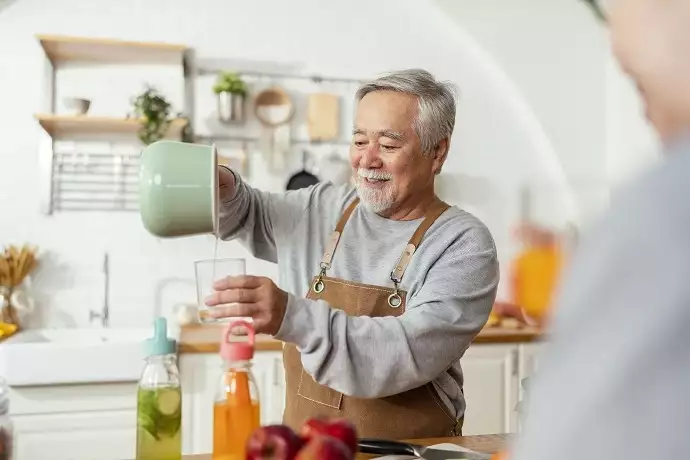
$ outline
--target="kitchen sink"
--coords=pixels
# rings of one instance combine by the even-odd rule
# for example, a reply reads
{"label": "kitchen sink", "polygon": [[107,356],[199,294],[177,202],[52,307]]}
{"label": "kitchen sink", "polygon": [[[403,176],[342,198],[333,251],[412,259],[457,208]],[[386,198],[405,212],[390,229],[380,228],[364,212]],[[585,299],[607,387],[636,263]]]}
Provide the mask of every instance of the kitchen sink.
{"label": "kitchen sink", "polygon": [[64,384],[126,382],[138,380],[144,365],[144,341],[152,335],[151,328],[116,328],[112,329],[71,328],[67,329],[39,329],[23,331],[14,335],[0,344],[0,376],[4,377],[10,386],[30,386]]}

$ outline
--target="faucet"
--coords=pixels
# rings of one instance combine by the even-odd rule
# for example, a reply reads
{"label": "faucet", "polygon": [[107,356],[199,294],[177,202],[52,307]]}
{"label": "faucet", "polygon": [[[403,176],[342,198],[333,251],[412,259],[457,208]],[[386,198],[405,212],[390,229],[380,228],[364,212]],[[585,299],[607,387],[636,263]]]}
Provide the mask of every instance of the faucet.
{"label": "faucet", "polygon": [[105,328],[109,327],[109,256],[107,251],[104,256],[103,266],[104,280],[104,296],[102,309],[101,313],[90,310],[89,315],[89,320],[91,323],[95,319],[100,318],[101,322],[101,326]]}

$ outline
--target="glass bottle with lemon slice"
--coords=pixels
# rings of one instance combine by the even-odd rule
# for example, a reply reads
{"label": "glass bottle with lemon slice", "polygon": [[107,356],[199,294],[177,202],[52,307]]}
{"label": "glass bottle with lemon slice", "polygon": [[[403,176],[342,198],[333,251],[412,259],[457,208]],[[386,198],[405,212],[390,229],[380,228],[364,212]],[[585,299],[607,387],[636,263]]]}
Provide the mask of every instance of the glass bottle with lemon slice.
{"label": "glass bottle with lemon slice", "polygon": [[146,341],[147,353],[146,364],[138,386],[136,460],[181,460],[181,393],[179,373],[176,361],[176,341],[167,337],[167,323],[165,318],[157,318],[154,324],[154,337]]}

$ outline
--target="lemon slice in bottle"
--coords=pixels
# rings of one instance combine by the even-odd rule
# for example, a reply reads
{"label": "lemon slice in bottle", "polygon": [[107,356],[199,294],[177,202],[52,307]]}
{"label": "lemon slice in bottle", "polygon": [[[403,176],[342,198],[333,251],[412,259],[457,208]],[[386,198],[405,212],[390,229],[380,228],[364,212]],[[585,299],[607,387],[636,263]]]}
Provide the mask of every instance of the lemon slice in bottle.
{"label": "lemon slice in bottle", "polygon": [[158,410],[161,414],[165,416],[169,416],[175,414],[179,409],[181,401],[181,397],[180,392],[176,389],[167,389],[163,390],[159,390],[157,397],[156,403]]}

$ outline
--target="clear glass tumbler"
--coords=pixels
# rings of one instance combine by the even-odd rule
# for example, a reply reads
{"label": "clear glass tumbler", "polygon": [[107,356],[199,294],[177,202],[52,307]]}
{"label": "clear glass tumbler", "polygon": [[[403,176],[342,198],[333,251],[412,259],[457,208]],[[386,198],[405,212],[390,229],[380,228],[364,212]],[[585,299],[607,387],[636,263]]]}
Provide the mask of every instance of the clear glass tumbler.
{"label": "clear glass tumbler", "polygon": [[200,260],[195,262],[195,270],[199,321],[202,323],[226,322],[236,318],[223,318],[217,319],[210,316],[208,310],[226,305],[221,305],[214,307],[208,307],[205,303],[205,298],[214,292],[213,286],[214,282],[228,276],[240,276],[246,274],[246,260],[239,258],[227,258],[221,259]]}

